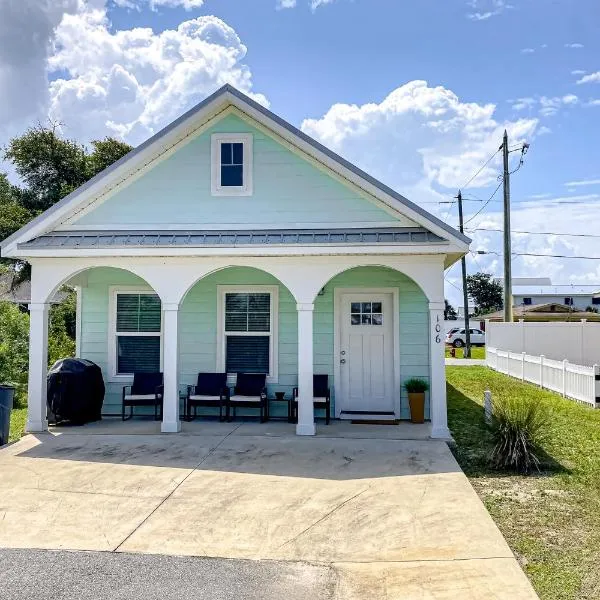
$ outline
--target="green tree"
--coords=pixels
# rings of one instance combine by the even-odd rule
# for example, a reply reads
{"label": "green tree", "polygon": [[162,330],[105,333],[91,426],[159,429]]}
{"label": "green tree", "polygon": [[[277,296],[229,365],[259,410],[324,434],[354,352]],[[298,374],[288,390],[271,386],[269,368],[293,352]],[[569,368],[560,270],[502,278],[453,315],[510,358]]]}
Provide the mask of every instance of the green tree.
{"label": "green tree", "polygon": [[56,125],[46,126],[39,124],[28,129],[25,133],[10,140],[5,150],[4,159],[12,162],[24,185],[25,190],[20,199],[21,204],[28,210],[38,212],[48,209],[59,200],[78,187],[88,179],[87,155],[84,146],[73,140],[63,139],[57,134]]}
{"label": "green tree", "polygon": [[29,315],[16,305],[9,302],[0,301],[0,383],[15,385],[16,390],[17,404],[22,404],[25,399],[27,386],[28,364],[28,347]]}
{"label": "green tree", "polygon": [[447,299],[444,300],[445,305],[444,312],[444,319],[447,320],[455,320],[458,318],[458,314],[455,308],[449,303]]}
{"label": "green tree", "polygon": [[93,177],[108,167],[131,151],[134,148],[128,144],[110,137],[106,137],[102,140],[94,140],[91,142],[93,149],[88,158],[88,177]]}
{"label": "green tree", "polygon": [[0,239],[4,239],[26,224],[35,214],[23,206],[23,190],[10,183],[5,173],[0,173]]}
{"label": "green tree", "polygon": [[483,272],[479,272],[472,275],[467,275],[467,287],[468,293],[475,303],[476,307],[475,316],[482,315],[499,310],[503,309],[503,289],[499,282],[493,279],[491,275]]}

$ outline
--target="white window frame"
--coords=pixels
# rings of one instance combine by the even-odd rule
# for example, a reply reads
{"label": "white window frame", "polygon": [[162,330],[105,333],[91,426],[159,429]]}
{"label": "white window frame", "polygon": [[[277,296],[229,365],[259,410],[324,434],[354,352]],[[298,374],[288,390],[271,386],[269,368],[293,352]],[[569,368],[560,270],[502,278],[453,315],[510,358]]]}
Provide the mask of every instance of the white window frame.
{"label": "white window frame", "polygon": [[[213,196],[250,196],[253,192],[253,134],[227,133],[216,133],[211,135],[211,191]],[[221,186],[221,143],[243,143],[243,186]]]}
{"label": "white window frame", "polygon": [[161,301],[161,327],[160,332],[117,332],[116,326],[117,320],[117,294],[133,294],[158,295],[154,290],[148,287],[138,286],[109,286],[109,292],[108,337],[108,355],[109,377],[111,381],[124,382],[131,382],[133,379],[133,374],[121,374],[117,373],[117,336],[154,337],[158,335],[160,338],[160,370],[163,371],[163,345],[164,314]]}
{"label": "white window frame", "polygon": [[228,334],[225,331],[225,302],[227,293],[270,293],[270,332],[229,332],[230,335],[241,336],[270,336],[269,353],[269,373],[266,379],[266,383],[278,383],[278,331],[279,287],[266,285],[217,285],[217,372],[224,372],[226,361],[226,338]]}

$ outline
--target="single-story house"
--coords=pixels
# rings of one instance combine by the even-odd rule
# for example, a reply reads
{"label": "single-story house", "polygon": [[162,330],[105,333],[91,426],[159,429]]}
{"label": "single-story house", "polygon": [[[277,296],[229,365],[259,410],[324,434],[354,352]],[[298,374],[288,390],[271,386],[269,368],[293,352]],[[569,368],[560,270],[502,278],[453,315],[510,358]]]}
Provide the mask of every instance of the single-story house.
{"label": "single-story house", "polygon": [[[513,307],[513,321],[523,320],[527,322],[544,322],[548,321],[575,322],[583,320],[594,321],[600,321],[600,314],[595,312],[577,310],[570,306],[557,303],[546,303],[534,305],[519,305]],[[504,311],[498,311],[484,316],[484,319],[495,322],[500,322],[504,321]]]}
{"label": "single-story house", "polygon": [[78,355],[100,364],[107,386],[104,412],[119,414],[122,388],[137,370],[164,372],[163,432],[180,432],[181,392],[202,372],[259,372],[267,374],[268,395],[298,386],[298,435],[314,435],[313,374],[327,374],[332,385],[335,418],[409,418],[408,403],[401,384],[409,377],[420,376],[431,383],[426,410],[435,437],[448,437],[444,356],[444,271],[468,251],[470,239],[314,140],[228,84],[1,243],[2,256],[26,259],[32,265],[28,431],[46,430],[47,325],[49,300],[64,283],[78,289]]}

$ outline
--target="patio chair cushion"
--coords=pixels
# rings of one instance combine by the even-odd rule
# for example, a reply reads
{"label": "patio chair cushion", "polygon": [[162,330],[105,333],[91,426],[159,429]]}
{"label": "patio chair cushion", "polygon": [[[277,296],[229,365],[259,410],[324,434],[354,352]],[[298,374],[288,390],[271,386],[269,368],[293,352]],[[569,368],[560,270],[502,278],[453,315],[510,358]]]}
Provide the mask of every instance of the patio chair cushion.
{"label": "patio chair cushion", "polygon": [[221,398],[220,394],[214,395],[193,394],[188,397],[192,401],[219,401]]}
{"label": "patio chair cushion", "polygon": [[197,384],[194,391],[195,395],[208,396],[220,396],[227,384],[227,373],[198,373]]}
{"label": "patio chair cushion", "polygon": [[126,401],[154,401],[158,396],[158,400],[162,398],[162,394],[157,394],[151,393],[153,394],[129,394],[124,397]]}
{"label": "patio chair cushion", "polygon": [[257,396],[243,395],[237,395],[237,394],[233,396],[232,395],[231,400],[237,402],[258,402],[262,399],[261,398],[260,394],[256,395]]}
{"label": "patio chair cushion", "polygon": [[152,372],[150,373],[135,373],[133,383],[131,387],[131,395],[134,396],[155,394],[158,387],[163,385],[163,372]]}
{"label": "patio chair cushion", "polygon": [[243,396],[260,396],[265,387],[266,381],[266,374],[250,373],[238,373],[235,389],[235,394]]}

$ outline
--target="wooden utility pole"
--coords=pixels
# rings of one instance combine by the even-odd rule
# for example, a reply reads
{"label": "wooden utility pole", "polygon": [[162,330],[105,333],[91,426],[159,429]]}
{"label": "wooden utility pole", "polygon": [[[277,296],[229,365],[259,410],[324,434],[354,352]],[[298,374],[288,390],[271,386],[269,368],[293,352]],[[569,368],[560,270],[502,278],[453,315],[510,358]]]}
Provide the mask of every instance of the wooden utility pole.
{"label": "wooden utility pole", "polygon": [[[461,259],[463,296],[465,332],[465,339],[464,358],[470,358],[471,354],[470,331],[468,301],[467,281],[466,264],[466,257],[463,255]],[[462,194],[459,189],[457,196],[459,217],[459,229],[461,233],[464,233],[463,222],[463,217]]]}
{"label": "wooden utility pole", "polygon": [[509,160],[508,137],[506,129],[504,132],[503,143],[501,147],[503,151],[503,170],[504,206],[504,322],[513,322],[512,291],[511,268],[511,238],[510,215],[510,183]]}

